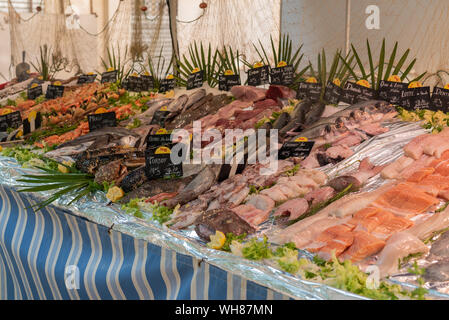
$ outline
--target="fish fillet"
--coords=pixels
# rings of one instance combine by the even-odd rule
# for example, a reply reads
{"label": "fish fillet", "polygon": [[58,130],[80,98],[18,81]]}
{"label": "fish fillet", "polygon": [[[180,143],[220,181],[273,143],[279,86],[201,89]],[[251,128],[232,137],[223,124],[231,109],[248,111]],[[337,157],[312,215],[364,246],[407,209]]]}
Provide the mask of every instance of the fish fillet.
{"label": "fish fillet", "polygon": [[431,236],[434,232],[442,230],[449,227],[449,207],[444,210],[433,214],[427,219],[416,224],[411,228],[407,231],[422,240],[426,239]]}
{"label": "fish fillet", "polygon": [[353,231],[354,238],[353,243],[341,256],[342,260],[345,260],[349,259],[354,262],[358,262],[378,252],[385,246],[385,242],[364,231]]}
{"label": "fish fillet", "polygon": [[380,272],[380,276],[383,278],[390,275],[394,274],[398,272],[398,260],[408,256],[411,254],[420,253],[428,254],[429,248],[420,240],[415,236],[407,232],[398,232],[391,236],[387,242],[384,248],[380,253],[376,264],[379,268]]}
{"label": "fish fillet", "polygon": [[294,220],[306,213],[309,207],[308,202],[303,198],[299,198],[301,199],[296,199],[290,200],[284,203],[275,211],[274,215],[277,216],[289,215],[289,220]]}
{"label": "fish fillet", "polygon": [[381,177],[384,179],[396,179],[404,169],[413,163],[415,161],[411,158],[406,156],[403,156],[398,159],[384,168],[381,172]]}

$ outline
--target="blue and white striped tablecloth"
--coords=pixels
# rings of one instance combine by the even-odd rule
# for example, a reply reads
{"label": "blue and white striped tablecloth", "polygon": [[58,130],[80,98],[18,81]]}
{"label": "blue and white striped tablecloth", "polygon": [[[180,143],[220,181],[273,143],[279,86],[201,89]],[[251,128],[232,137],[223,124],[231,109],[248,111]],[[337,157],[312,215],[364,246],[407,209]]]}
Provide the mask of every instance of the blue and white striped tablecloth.
{"label": "blue and white striped tablecloth", "polygon": [[8,187],[0,185],[0,299],[193,299],[287,299],[288,297],[244,278],[192,257],[153,244],[88,221],[67,211],[52,207],[36,212],[30,208],[32,200],[24,194],[20,194]]}

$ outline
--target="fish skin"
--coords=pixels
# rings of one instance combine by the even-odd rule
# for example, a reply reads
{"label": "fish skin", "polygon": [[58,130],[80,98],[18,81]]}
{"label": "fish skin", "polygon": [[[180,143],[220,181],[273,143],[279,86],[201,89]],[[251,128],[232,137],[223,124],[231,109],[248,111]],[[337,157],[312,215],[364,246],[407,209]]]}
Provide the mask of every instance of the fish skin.
{"label": "fish skin", "polygon": [[426,282],[445,282],[449,280],[449,262],[444,260],[431,265],[430,266],[426,268],[425,274],[423,276]]}
{"label": "fish skin", "polygon": [[176,100],[172,101],[167,107],[167,110],[171,112],[174,115],[179,114],[183,109],[189,98],[186,94],[179,96]]}
{"label": "fish skin", "polygon": [[309,111],[305,116],[304,126],[309,126],[319,121],[323,113],[325,108],[325,104],[320,102],[321,103],[316,103],[311,106]]}
{"label": "fish skin", "polygon": [[277,129],[277,130],[281,129],[286,125],[287,125],[290,120],[291,120],[290,115],[286,112],[284,112],[279,115],[279,117],[274,121],[273,125],[273,129]]}
{"label": "fish skin", "polygon": [[128,136],[132,136],[137,138],[140,136],[127,129],[118,127],[107,127],[101,129],[90,132],[73,140],[65,142],[59,145],[55,150],[60,149],[67,147],[72,147],[87,142],[95,141],[98,137],[105,136],[109,136],[110,140],[119,139]]}
{"label": "fish skin", "polygon": [[438,258],[439,259],[445,259],[449,258],[449,232],[446,232],[440,236],[435,242],[433,242],[431,247],[430,252],[433,256]]}
{"label": "fish skin", "polygon": [[205,212],[198,217],[195,222],[195,230],[198,236],[205,241],[210,242],[210,236],[214,234],[217,230],[223,232],[224,234],[231,233],[236,235],[240,235],[244,233],[251,234],[255,232],[256,229],[234,212],[228,209],[217,209]]}
{"label": "fish skin", "polygon": [[202,88],[202,89],[197,90],[188,96],[188,99],[184,105],[182,110],[181,113],[185,112],[186,111],[196,103],[206,96],[206,90]]}
{"label": "fish skin", "polygon": [[295,107],[291,115],[291,119],[289,123],[284,126],[279,132],[280,135],[283,136],[288,132],[290,131],[294,131],[301,126],[303,126],[306,118],[306,115],[310,110],[313,104],[313,102],[309,100],[301,100]]}
{"label": "fish skin", "polygon": [[175,197],[167,201],[165,201],[161,204],[173,209],[177,204],[183,205],[196,198],[203,193],[210,189],[210,188],[216,181],[220,166],[215,166],[211,167],[207,166]]}

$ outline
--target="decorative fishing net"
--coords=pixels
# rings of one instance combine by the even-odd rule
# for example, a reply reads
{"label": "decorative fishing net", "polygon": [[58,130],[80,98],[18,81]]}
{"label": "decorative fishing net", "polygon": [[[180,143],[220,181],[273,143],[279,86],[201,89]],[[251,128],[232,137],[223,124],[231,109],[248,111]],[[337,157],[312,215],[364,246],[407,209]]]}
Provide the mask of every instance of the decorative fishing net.
{"label": "decorative fishing net", "polygon": [[[188,45],[195,41],[201,41],[206,45],[211,44],[212,48],[223,48],[224,45],[231,46],[234,50],[238,50],[245,55],[246,60],[252,63],[258,61],[259,57],[252,44],[258,44],[259,38],[265,48],[271,49],[270,34],[275,44],[278,43],[280,32],[280,0],[240,0],[236,1],[224,0],[214,0],[212,1],[205,1],[208,5],[201,18],[193,22],[177,21],[179,50],[180,54],[188,54]],[[270,49],[266,51],[270,59],[273,57]]]}
{"label": "decorative fishing net", "polygon": [[[74,9],[70,0],[56,1],[45,0],[43,7],[46,9],[24,20],[16,11],[12,2],[8,0],[9,8],[9,21],[11,37],[11,66],[15,66],[22,61],[22,51],[26,51],[26,61],[36,63],[40,56],[40,47],[45,44],[49,47],[56,60],[65,60],[65,72],[72,74],[97,70],[102,71],[101,64],[101,59],[108,60],[107,49],[113,50],[116,55],[120,52],[122,65],[126,61],[129,65],[134,60],[143,61],[143,57],[149,54],[159,53],[160,47],[164,46],[164,53],[169,60],[171,56],[171,41],[167,42],[166,35],[162,42],[160,35],[161,28],[166,24],[165,29],[168,30],[168,12],[166,0],[127,0],[119,1],[116,9],[111,18],[98,16],[105,28],[95,30],[96,22],[94,18],[90,24],[91,28],[86,28],[81,16]],[[147,14],[143,16],[140,9],[145,4],[148,8]]]}

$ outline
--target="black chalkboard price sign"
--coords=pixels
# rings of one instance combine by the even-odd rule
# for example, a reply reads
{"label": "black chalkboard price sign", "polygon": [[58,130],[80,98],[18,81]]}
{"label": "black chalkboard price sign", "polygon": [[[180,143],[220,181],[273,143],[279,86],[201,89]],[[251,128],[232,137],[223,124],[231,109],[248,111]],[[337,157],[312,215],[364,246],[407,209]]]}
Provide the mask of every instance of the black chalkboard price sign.
{"label": "black chalkboard price sign", "polygon": [[78,79],[77,84],[84,84],[93,83],[97,77],[97,74],[82,74],[84,75],[80,75]]}
{"label": "black chalkboard price sign", "polygon": [[228,91],[234,86],[241,85],[240,75],[224,75],[224,74],[219,76],[219,90],[224,91]]}
{"label": "black chalkboard price sign", "polygon": [[431,98],[431,109],[435,111],[449,112],[449,89],[447,89],[439,87],[434,87],[433,92]]}
{"label": "black chalkboard price sign", "polygon": [[247,72],[248,76],[248,85],[251,86],[258,86],[268,84],[269,82],[270,67],[268,66],[261,66],[263,67],[259,67],[251,69],[250,68]]}
{"label": "black chalkboard price sign", "polygon": [[170,144],[166,146],[161,146],[157,148],[151,148],[146,150],[145,155],[146,164],[145,167],[145,172],[148,179],[151,180],[162,178],[174,178],[183,176],[182,162],[178,164],[174,164],[171,158],[171,151],[176,144]]}
{"label": "black chalkboard price sign", "polygon": [[143,83],[142,78],[141,78],[137,76],[131,76],[127,78],[127,79],[125,87],[128,91],[136,92],[140,92],[142,91]]}
{"label": "black chalkboard price sign", "polygon": [[291,64],[286,66],[279,67],[275,68],[272,68],[270,72],[271,84],[276,85],[282,85],[287,86],[293,84],[295,75],[294,72],[294,68]]}
{"label": "black chalkboard price sign", "polygon": [[317,83],[299,82],[297,92],[297,99],[304,99],[308,98],[312,101],[317,101],[320,99],[321,91],[322,88],[321,83]]}
{"label": "black chalkboard price sign", "polygon": [[406,83],[381,80],[379,86],[379,97],[384,100],[392,104],[400,104],[403,90],[407,90],[408,86]]}
{"label": "black chalkboard price sign", "polygon": [[325,90],[324,99],[327,103],[332,104],[338,104],[340,98],[343,92],[343,88],[342,88],[334,83],[329,81],[326,86]]}
{"label": "black chalkboard price sign", "polygon": [[345,85],[342,95],[340,97],[340,101],[350,104],[358,103],[358,102],[371,100],[376,99],[377,95],[375,90],[355,83],[348,81]]}
{"label": "black chalkboard price sign", "polygon": [[17,111],[4,115],[0,116],[0,132],[5,132],[10,128],[15,129],[19,128],[22,124],[22,120],[21,115],[19,111]]}
{"label": "black chalkboard price sign", "polygon": [[187,90],[191,90],[196,88],[200,88],[203,86],[204,78],[204,71],[201,70],[193,73],[192,73],[188,76],[187,83]]}
{"label": "black chalkboard price sign", "polygon": [[64,91],[65,87],[61,85],[48,85],[46,93],[46,99],[55,99],[63,96]]}
{"label": "black chalkboard price sign", "polygon": [[89,129],[91,132],[97,130],[101,129],[105,127],[115,127],[117,126],[116,113],[114,112],[108,112],[106,113],[94,114],[88,115],[88,119]]}
{"label": "black chalkboard price sign", "polygon": [[171,145],[173,141],[172,140],[171,134],[148,134],[146,138],[146,149],[154,149],[163,146]]}
{"label": "black chalkboard price sign", "polygon": [[152,76],[148,75],[141,75],[142,82],[142,86],[141,91],[149,91],[153,89],[154,87],[154,80]]}
{"label": "black chalkboard price sign", "polygon": [[34,84],[30,86],[27,91],[27,95],[28,99],[33,100],[42,95],[43,93],[42,85],[38,84]]}
{"label": "black chalkboard price sign", "polygon": [[300,138],[294,141],[290,141],[283,144],[278,153],[278,158],[282,160],[287,158],[294,157],[307,158],[310,154],[315,143],[314,141],[301,141],[304,139]]}
{"label": "black chalkboard price sign", "polygon": [[431,107],[430,87],[419,87],[417,88],[408,88],[401,91],[401,99],[400,106],[407,110],[411,111],[419,109],[430,109]]}
{"label": "black chalkboard price sign", "polygon": [[160,93],[164,93],[168,91],[174,90],[175,86],[175,79],[165,79],[161,81],[159,91]]}
{"label": "black chalkboard price sign", "polygon": [[117,81],[118,71],[116,70],[112,70],[114,71],[109,71],[102,73],[101,77],[101,83],[115,82]]}

